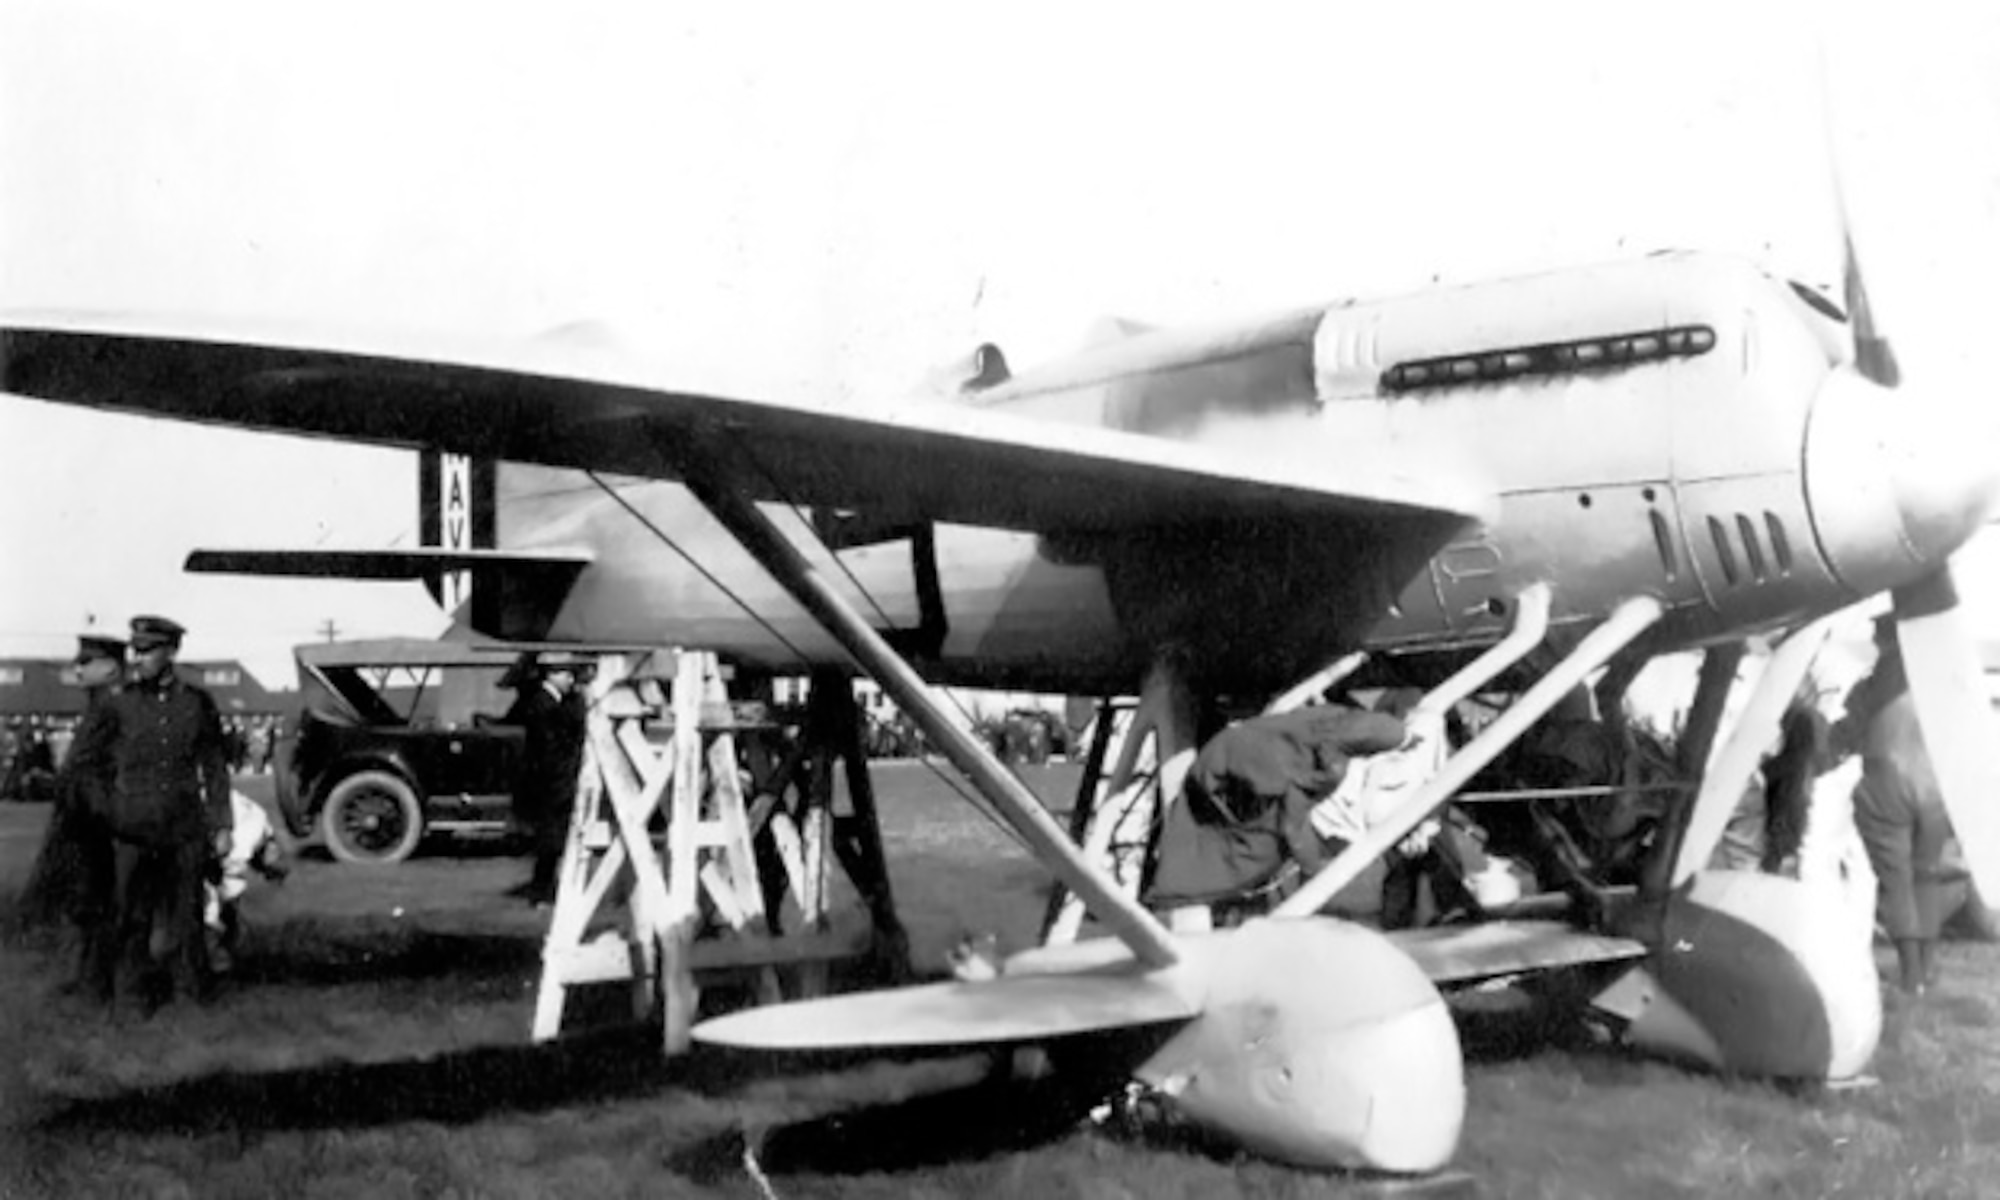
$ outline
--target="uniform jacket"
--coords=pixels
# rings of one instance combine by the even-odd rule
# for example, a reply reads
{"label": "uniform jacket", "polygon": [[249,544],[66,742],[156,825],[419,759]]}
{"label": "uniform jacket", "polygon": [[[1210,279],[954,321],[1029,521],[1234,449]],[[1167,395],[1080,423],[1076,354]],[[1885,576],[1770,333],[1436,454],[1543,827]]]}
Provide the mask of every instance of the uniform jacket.
{"label": "uniform jacket", "polygon": [[230,784],[221,722],[212,696],[170,671],[157,683],[128,683],[109,692],[88,714],[71,753],[76,785],[88,810],[104,819],[115,838],[147,844],[164,844],[229,830],[233,823],[229,800]]}
{"label": "uniform jacket", "polygon": [[523,689],[502,722],[523,726],[525,736],[514,801],[517,812],[530,821],[538,822],[566,814],[573,801],[582,759],[588,703],[578,690],[559,697],[539,683]]}
{"label": "uniform jacket", "polygon": [[1925,745],[1913,699],[1899,658],[1881,662],[1848,696],[1848,714],[1835,729],[1835,745],[1858,750],[1862,765],[1861,781],[1853,793],[1854,820],[1878,877],[1878,921],[1893,940],[1936,937],[1942,917],[1943,896],[1936,884],[1951,827],[1939,784]]}
{"label": "uniform jacket", "polygon": [[1863,763],[1863,782],[1855,797],[1858,808],[1878,810],[1906,820],[1916,813],[1940,821],[1945,819],[1942,795],[1928,754],[1902,662],[1893,660],[1882,664],[1853,688],[1847,702],[1847,713],[1831,736],[1837,748],[1858,751]]}
{"label": "uniform jacket", "polygon": [[1312,707],[1276,715],[1256,717],[1228,727],[1204,745],[1189,772],[1182,799],[1169,810],[1161,833],[1158,863],[1148,901],[1163,906],[1208,902],[1235,896],[1270,881],[1291,857],[1311,872],[1326,862],[1326,851],[1311,825],[1311,807],[1340,784],[1352,756],[1376,754],[1399,746],[1405,738],[1405,724],[1395,716],[1331,707]]}

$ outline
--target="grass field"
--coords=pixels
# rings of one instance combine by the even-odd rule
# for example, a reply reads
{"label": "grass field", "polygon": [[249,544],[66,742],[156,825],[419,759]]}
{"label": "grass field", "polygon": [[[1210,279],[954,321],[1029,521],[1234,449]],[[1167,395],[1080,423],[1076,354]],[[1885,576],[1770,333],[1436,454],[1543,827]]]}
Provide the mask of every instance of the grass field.
{"label": "grass field", "polygon": [[[238,979],[209,1007],[174,1006],[148,1019],[104,1013],[53,994],[61,964],[45,947],[17,937],[0,948],[0,1197],[77,1196],[297,1197],[946,1196],[1202,1197],[1343,1195],[1367,1186],[1092,1127],[1048,1084],[988,1084],[980,1061],[751,1064],[709,1053],[668,1065],[649,1051],[646,1032],[611,1027],[535,1048],[527,1039],[542,917],[501,894],[525,876],[525,862],[476,852],[367,871],[304,856],[285,886],[252,892],[250,945]],[[1470,1105],[1458,1165],[1488,1197],[1973,1197],[2000,1193],[2000,950],[1949,946],[1942,988],[1917,1005],[1892,997],[1876,1087],[1838,1093],[1789,1091],[1576,1046],[1529,1011],[1465,1013]],[[1041,905],[1042,871],[921,767],[894,763],[877,771],[891,867],[919,966],[934,969],[962,931],[991,929],[1016,948],[1032,935]],[[11,903],[39,841],[43,809],[0,806],[0,904]],[[1047,796],[1065,796],[1073,775],[1057,766],[1031,777]]]}

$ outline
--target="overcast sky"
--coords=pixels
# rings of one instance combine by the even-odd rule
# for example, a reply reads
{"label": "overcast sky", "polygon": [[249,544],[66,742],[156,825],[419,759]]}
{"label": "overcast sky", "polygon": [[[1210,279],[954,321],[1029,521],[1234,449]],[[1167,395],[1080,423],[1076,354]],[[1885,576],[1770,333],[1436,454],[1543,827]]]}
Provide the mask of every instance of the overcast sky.
{"label": "overcast sky", "polygon": [[[753,392],[837,397],[902,387],[980,339],[1001,342],[1017,365],[1063,351],[1106,312],[1162,322],[1241,316],[1274,307],[1684,247],[1743,253],[1809,282],[1832,283],[1837,259],[1815,41],[1804,6],[1417,5],[989,6],[967,19],[936,5],[736,5],[700,18],[636,6],[24,4],[0,1],[0,306],[245,314],[313,327],[421,329],[521,338],[584,320]],[[178,565],[193,546],[407,546],[415,537],[414,463],[407,455],[95,414],[0,398],[0,653],[67,653],[87,619],[118,629],[134,612],[167,611],[192,627],[189,656],[243,656],[262,677],[289,683],[286,648],[332,620],[344,636],[435,632],[443,622],[417,587],[186,577]],[[2000,185],[2000,18],[1966,6],[1947,21],[1846,24],[1833,39],[1834,111],[1853,209],[1898,342],[1988,342]]]}

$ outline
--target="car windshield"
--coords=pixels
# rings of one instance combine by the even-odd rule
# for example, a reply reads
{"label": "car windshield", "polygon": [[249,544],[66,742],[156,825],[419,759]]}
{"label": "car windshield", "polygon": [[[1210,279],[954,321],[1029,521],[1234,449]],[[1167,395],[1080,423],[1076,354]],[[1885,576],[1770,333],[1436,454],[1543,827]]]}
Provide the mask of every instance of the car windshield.
{"label": "car windshield", "polygon": [[295,659],[307,708],[325,722],[354,725],[410,725],[460,727],[505,713],[513,694],[499,685],[516,652],[504,647],[469,647],[414,639],[305,644],[295,649]]}
{"label": "car windshield", "polygon": [[346,667],[323,667],[301,671],[301,683],[306,708],[319,718],[338,724],[393,724],[406,723],[408,715],[391,704],[379,688],[363,678],[358,669]]}
{"label": "car windshield", "polygon": [[330,668],[326,674],[341,688],[343,695],[367,705],[371,723],[412,723],[424,706],[425,693],[429,690],[435,672],[428,668],[342,668]]}

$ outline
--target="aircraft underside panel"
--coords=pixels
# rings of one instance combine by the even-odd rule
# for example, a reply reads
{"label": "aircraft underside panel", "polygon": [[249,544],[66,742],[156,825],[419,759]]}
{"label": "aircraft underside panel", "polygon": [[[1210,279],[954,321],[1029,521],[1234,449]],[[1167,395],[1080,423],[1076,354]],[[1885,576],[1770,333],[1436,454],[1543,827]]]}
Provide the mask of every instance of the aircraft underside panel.
{"label": "aircraft underside panel", "polygon": [[1559,626],[1602,619],[1629,596],[1656,595],[1668,609],[1700,603],[1704,597],[1684,543],[1672,488],[1662,481],[1514,493],[1503,497],[1504,540],[1488,527],[1473,528],[1450,542],[1406,586],[1391,617],[1375,627],[1369,643],[1383,648],[1438,643],[1481,644],[1499,640],[1513,620],[1515,598],[1532,583],[1547,582],[1554,588],[1551,622]]}
{"label": "aircraft underside panel", "polygon": [[[1425,574],[1427,557],[1461,522],[1441,514],[1389,537],[1368,524],[1274,520],[1191,524],[1119,538],[1059,540],[952,525],[937,525],[935,550],[945,630],[938,656],[919,655],[921,668],[938,681],[1085,692],[1132,688],[1158,648],[1176,643],[1193,653],[1205,677],[1220,689],[1242,693],[1276,690],[1320,666],[1388,612],[1398,587]],[[502,475],[498,538],[509,550],[588,544],[596,553],[547,633],[549,640],[699,645],[740,661],[779,671],[814,664],[848,665],[848,657],[677,483],[607,478],[602,486],[581,473],[508,464]],[[915,631],[924,618],[910,541],[907,537],[830,553],[820,542],[809,513],[769,504],[762,509],[879,631]]]}
{"label": "aircraft underside panel", "polygon": [[[504,545],[590,543],[602,556],[575,586],[548,635],[551,640],[699,645],[732,659],[779,671],[819,664],[849,665],[847,653],[676,483],[607,479],[616,496],[577,473],[507,465],[498,532]],[[1034,536],[947,525],[937,527],[936,560],[945,584],[943,661],[925,665],[950,679],[1006,685],[1016,679],[1070,673],[1081,679],[1100,679],[1124,669],[1128,659],[1100,569],[1056,564],[1041,554]],[[766,512],[879,630],[914,630],[922,617],[909,539],[900,539],[831,553],[819,542],[807,515],[782,506],[764,506]]]}

